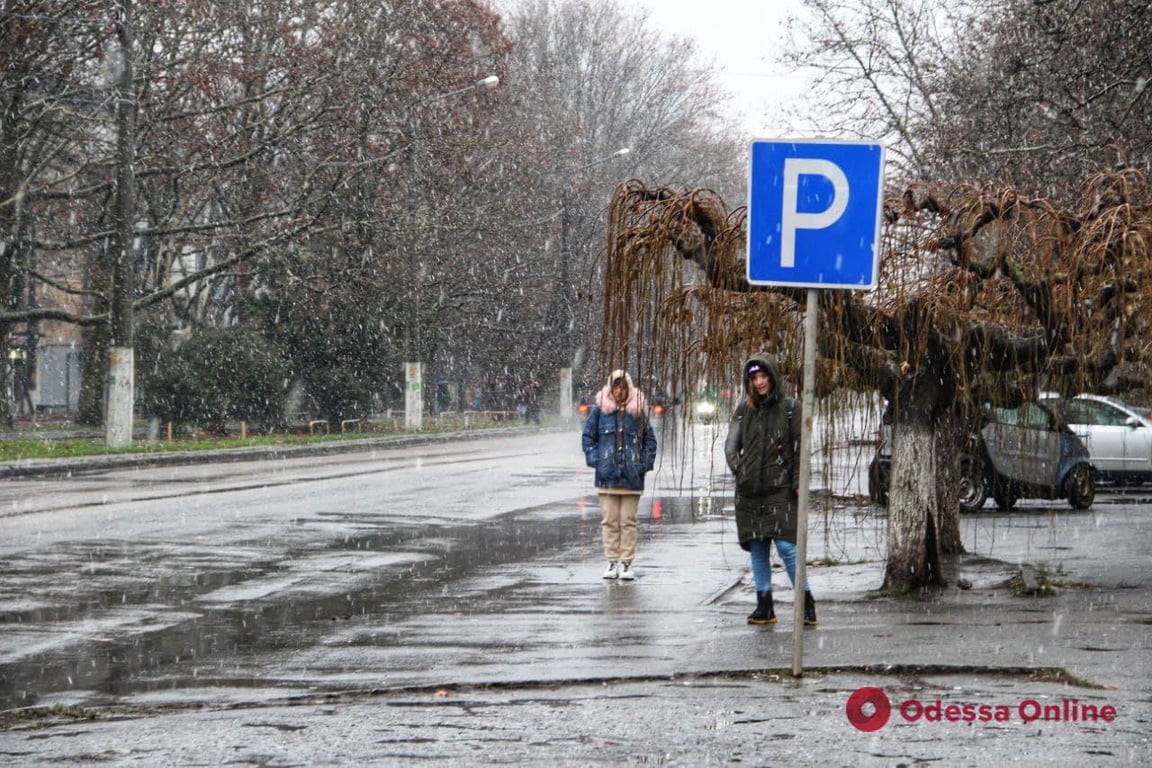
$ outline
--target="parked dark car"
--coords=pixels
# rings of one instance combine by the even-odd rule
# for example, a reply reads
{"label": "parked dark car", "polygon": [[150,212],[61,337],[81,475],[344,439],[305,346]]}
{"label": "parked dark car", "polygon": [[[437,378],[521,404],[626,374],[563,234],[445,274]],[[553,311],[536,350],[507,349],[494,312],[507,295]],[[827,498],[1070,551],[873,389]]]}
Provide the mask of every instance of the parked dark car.
{"label": "parked dark car", "polygon": [[[985,504],[989,494],[989,487],[984,475],[984,465],[978,457],[978,436],[972,436],[966,449],[961,455],[959,500],[962,512],[972,512],[981,509]],[[878,446],[869,466],[869,497],[872,502],[881,506],[887,506],[891,466],[892,444],[892,426],[885,425],[881,430]]]}
{"label": "parked dark car", "polygon": [[1019,498],[1065,498],[1074,509],[1088,509],[1094,500],[1095,490],[1094,470],[1088,449],[1050,405],[1039,402],[1030,402],[1014,409],[990,408],[987,412],[987,422],[980,432],[985,450],[985,475],[992,496],[1001,510],[1009,510]]}
{"label": "parked dark car", "polygon": [[[960,488],[961,510],[968,512],[980,509],[990,495],[1002,511],[1010,510],[1020,498],[1066,499],[1074,509],[1088,509],[1094,500],[1095,490],[1094,470],[1088,451],[1076,435],[1049,405],[1039,402],[1029,402],[1017,408],[987,408],[979,434],[973,436],[961,457]],[[882,438],[869,467],[869,494],[875,504],[887,505],[891,461],[891,427],[882,429]]]}

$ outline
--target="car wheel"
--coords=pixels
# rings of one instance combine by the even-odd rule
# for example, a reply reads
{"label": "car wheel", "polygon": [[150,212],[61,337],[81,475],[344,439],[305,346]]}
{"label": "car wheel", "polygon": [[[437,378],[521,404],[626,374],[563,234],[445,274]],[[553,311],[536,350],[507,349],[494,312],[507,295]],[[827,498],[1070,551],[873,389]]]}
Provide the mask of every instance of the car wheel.
{"label": "car wheel", "polygon": [[987,499],[987,491],[979,464],[974,461],[963,461],[960,467],[960,486],[959,493],[961,510],[965,512],[972,512],[980,510],[985,504]]}
{"label": "car wheel", "polygon": [[1008,482],[996,482],[992,491],[993,498],[999,510],[1004,512],[1009,511],[1013,508],[1018,499],[1017,495]]}
{"label": "car wheel", "polygon": [[878,465],[874,464],[870,467],[869,476],[869,494],[870,500],[873,504],[884,507],[888,507],[888,491],[886,474]]}
{"label": "car wheel", "polygon": [[1085,510],[1090,508],[1094,500],[1095,489],[1092,474],[1088,465],[1081,464],[1072,469],[1066,481],[1067,498],[1073,509]]}

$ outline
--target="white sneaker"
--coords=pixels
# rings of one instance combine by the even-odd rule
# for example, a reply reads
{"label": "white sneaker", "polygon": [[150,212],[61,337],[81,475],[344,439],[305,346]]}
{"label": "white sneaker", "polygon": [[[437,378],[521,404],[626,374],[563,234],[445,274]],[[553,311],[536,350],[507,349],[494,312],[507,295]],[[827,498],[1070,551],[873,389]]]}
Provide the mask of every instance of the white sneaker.
{"label": "white sneaker", "polygon": [[603,574],[603,579],[617,579],[620,575],[618,569],[618,565],[616,561],[610,561],[608,567]]}
{"label": "white sneaker", "polygon": [[619,580],[632,580],[636,577],[632,569],[630,561],[624,561],[621,565],[619,576]]}

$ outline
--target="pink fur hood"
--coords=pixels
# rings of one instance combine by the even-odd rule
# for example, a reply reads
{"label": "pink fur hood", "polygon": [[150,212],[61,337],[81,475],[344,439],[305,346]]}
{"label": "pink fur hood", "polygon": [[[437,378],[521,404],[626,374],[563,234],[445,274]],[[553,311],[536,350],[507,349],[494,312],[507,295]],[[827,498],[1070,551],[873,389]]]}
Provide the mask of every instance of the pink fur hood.
{"label": "pink fur hood", "polygon": [[639,416],[644,413],[646,406],[646,399],[642,392],[636,388],[629,374],[622,370],[615,370],[611,374],[606,385],[599,391],[596,397],[596,405],[603,414],[612,414],[617,410],[618,404],[611,394],[612,382],[620,378],[624,378],[628,389],[629,395],[624,407],[626,413],[633,416]]}

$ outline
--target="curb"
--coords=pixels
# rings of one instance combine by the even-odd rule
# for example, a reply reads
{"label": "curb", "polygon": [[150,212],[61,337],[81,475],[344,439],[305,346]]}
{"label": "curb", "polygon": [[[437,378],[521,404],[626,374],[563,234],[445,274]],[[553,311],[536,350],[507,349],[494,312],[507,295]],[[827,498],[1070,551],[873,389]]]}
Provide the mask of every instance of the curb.
{"label": "curb", "polygon": [[[501,427],[497,428],[428,434],[396,435],[321,443],[293,445],[226,448],[195,451],[170,451],[166,452],[110,454],[54,459],[35,459],[19,460],[0,465],[0,479],[25,478],[59,478],[126,468],[144,468],[202,463],[255,461],[294,457],[316,456],[356,452],[371,448],[393,448],[435,444],[453,441],[517,435],[526,433],[527,427]],[[567,431],[568,427],[537,428],[536,432],[554,432]]]}

